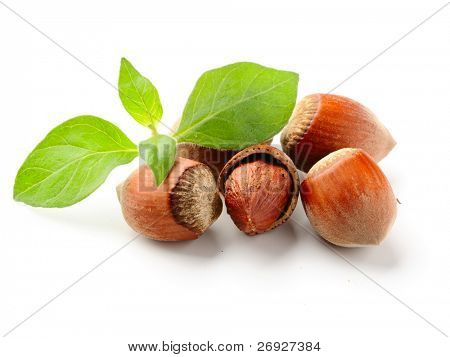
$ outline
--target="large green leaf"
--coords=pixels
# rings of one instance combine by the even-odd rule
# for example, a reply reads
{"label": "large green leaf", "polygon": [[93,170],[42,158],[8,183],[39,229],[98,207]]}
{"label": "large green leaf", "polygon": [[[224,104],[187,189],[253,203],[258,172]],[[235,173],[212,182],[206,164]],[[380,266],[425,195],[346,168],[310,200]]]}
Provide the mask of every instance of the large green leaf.
{"label": "large green leaf", "polygon": [[155,135],[149,139],[141,142],[139,146],[140,156],[150,168],[154,174],[156,185],[159,186],[167,176],[173,165],[176,155],[176,142],[172,137],[164,135]]}
{"label": "large green leaf", "polygon": [[129,114],[138,122],[146,127],[155,128],[162,116],[163,111],[158,92],[149,79],[141,75],[126,58],[122,58],[121,63],[119,79],[119,95],[123,105]]}
{"label": "large green leaf", "polygon": [[238,149],[270,139],[282,129],[288,121],[296,102],[298,81],[298,74],[292,72],[282,71],[266,67],[254,63],[240,62],[205,72],[198,81],[186,104],[180,124],[175,136],[179,142],[191,142],[208,147],[230,149]]}
{"label": "large green leaf", "polygon": [[97,189],[105,180],[112,169],[119,165],[128,163],[136,157],[138,152],[136,147],[118,127],[107,121],[93,116],[79,116],[65,122],[53,129],[37,146],[29,155],[19,170],[14,184],[14,199],[32,206],[49,207],[65,207],[80,201]]}

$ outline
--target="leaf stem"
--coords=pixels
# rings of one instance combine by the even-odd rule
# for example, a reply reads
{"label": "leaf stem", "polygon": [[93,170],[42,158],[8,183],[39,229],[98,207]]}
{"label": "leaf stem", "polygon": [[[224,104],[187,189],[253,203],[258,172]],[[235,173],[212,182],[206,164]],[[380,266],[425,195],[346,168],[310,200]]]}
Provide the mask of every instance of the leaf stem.
{"label": "leaf stem", "polygon": [[152,137],[154,137],[158,135],[158,132],[155,125],[150,125],[149,127],[152,133]]}

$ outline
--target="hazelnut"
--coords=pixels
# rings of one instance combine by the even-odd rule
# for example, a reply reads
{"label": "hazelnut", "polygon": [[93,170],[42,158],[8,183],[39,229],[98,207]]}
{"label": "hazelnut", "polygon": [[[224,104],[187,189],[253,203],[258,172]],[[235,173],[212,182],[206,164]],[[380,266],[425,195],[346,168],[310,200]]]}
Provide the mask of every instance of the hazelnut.
{"label": "hazelnut", "polygon": [[306,172],[318,161],[327,155],[342,148],[359,148],[364,150],[377,162],[387,155],[396,143],[389,132],[381,123],[370,110],[354,100],[341,96],[329,94],[313,94],[303,98],[296,106],[288,124],[284,129],[281,135],[281,141],[283,149],[291,158],[299,169]]}
{"label": "hazelnut", "polygon": [[268,231],[284,223],[291,215],[297,204],[299,192],[299,180],[297,170],[289,157],[279,150],[269,145],[256,145],[245,149],[234,156],[224,167],[219,177],[219,188],[224,197],[228,213],[238,228],[248,235],[254,235]]}
{"label": "hazelnut", "polygon": [[[219,175],[225,164],[234,156],[241,150],[217,149],[205,147],[192,143],[185,142],[177,144],[177,157],[182,157],[201,162],[209,166],[217,180]],[[272,138],[262,143],[268,145],[272,142]]]}
{"label": "hazelnut", "polygon": [[159,187],[155,187],[153,172],[145,165],[134,171],[124,183],[118,186],[117,190],[124,217],[127,222],[135,231],[155,240],[176,241],[196,239],[200,235],[218,218],[222,210],[222,202],[219,195],[215,178],[208,166],[192,160],[181,158],[177,158],[174,165],[167,178]]}
{"label": "hazelnut", "polygon": [[395,220],[396,214],[396,200],[389,182],[379,167],[367,153],[360,149],[351,149],[347,148],[336,151],[327,156],[314,165],[308,173],[301,185],[301,197],[305,211],[314,229],[326,240],[336,245],[347,247],[377,245],[385,238]]}

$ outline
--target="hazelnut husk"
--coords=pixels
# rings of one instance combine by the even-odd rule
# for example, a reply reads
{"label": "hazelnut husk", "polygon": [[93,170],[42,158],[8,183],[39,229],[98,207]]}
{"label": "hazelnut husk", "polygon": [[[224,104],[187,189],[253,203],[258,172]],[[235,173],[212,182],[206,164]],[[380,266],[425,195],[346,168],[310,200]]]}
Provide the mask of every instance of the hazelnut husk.
{"label": "hazelnut husk", "polygon": [[287,126],[283,130],[281,136],[281,142],[283,149],[291,158],[299,169],[306,172],[318,161],[327,155],[342,148],[359,148],[364,150],[377,162],[386,156],[396,144],[394,139],[389,132],[370,110],[359,103],[349,98],[331,94],[313,94],[305,97],[297,104]]}
{"label": "hazelnut husk", "polygon": [[397,207],[394,193],[385,175],[371,157],[361,149],[353,149],[345,148],[337,151],[325,157],[312,167],[301,184],[301,199],[307,215],[313,228],[326,240],[338,246],[351,247],[377,245],[386,237],[395,220]]}
{"label": "hazelnut husk", "polygon": [[[217,149],[205,147],[192,143],[185,142],[177,144],[177,157],[182,157],[201,162],[209,166],[217,180],[220,174],[220,173],[225,165],[233,156],[237,154],[240,150],[221,149]],[[272,142],[272,138],[262,143],[268,145]]]}
{"label": "hazelnut husk", "polygon": [[177,158],[168,176],[160,186],[156,188],[153,174],[147,165],[143,165],[132,173],[124,183],[118,186],[117,191],[125,220],[135,231],[155,240],[168,241],[178,241],[195,239],[205,231],[219,216],[222,210],[222,202],[219,194],[215,177],[207,165],[184,158]]}
{"label": "hazelnut husk", "polygon": [[248,235],[254,235],[271,230],[285,222],[291,215],[297,204],[299,192],[299,178],[296,168],[288,156],[281,151],[269,145],[255,145],[238,152],[224,167],[219,178],[219,188],[224,197],[228,213],[238,228]]}
{"label": "hazelnut husk", "polygon": [[[182,142],[177,144],[177,157],[181,157],[204,163],[210,167],[216,179],[218,179],[221,171],[227,162],[240,151],[239,149],[235,150],[231,149],[221,149],[206,147],[196,144],[188,142]],[[176,132],[182,119],[180,118],[172,125],[172,131]],[[272,137],[261,144],[265,144],[270,145],[272,141]]]}

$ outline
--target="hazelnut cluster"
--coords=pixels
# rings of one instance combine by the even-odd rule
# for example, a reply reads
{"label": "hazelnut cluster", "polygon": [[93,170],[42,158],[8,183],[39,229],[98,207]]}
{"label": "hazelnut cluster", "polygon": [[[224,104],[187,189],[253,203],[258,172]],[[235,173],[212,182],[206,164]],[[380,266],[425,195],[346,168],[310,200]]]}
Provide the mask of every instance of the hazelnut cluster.
{"label": "hazelnut cluster", "polygon": [[[369,109],[349,98],[328,94],[315,94],[304,97],[297,105],[288,124],[281,134],[282,151],[270,146],[270,142],[252,146],[240,151],[210,149],[187,143],[178,144],[178,159],[162,186],[155,187],[152,173],[145,165],[133,173],[117,190],[125,219],[133,229],[153,239],[167,241],[196,239],[218,218],[222,210],[222,195],[229,215],[239,229],[249,235],[256,235],[273,229],[287,221],[296,207],[299,195],[312,226],[324,239],[336,245],[347,247],[377,245],[386,237],[396,217],[396,199],[388,180],[377,164],[395,145],[395,141],[387,130]],[[300,184],[298,169],[307,174]]]}

